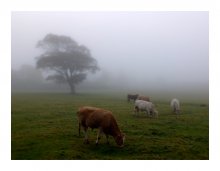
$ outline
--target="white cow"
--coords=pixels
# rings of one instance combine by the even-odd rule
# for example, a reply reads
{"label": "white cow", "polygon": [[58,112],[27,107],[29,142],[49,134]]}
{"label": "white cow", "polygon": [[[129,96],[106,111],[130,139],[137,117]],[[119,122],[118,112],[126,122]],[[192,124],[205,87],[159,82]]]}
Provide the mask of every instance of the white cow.
{"label": "white cow", "polygon": [[158,117],[158,112],[155,108],[154,104],[151,102],[146,101],[142,100],[137,100],[135,101],[134,110],[137,116],[137,113],[140,111],[146,111],[147,115],[149,116]]}
{"label": "white cow", "polygon": [[170,105],[172,110],[175,114],[179,114],[180,110],[180,104],[178,99],[174,98],[173,100],[172,98]]}

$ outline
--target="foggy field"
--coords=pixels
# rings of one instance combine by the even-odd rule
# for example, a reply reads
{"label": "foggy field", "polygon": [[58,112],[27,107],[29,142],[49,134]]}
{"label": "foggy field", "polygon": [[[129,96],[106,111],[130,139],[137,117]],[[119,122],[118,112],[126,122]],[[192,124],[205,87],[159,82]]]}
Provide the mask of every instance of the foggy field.
{"label": "foggy field", "polygon": [[[133,160],[137,159],[141,160],[162,159],[209,159],[209,105],[204,103],[197,103],[189,101],[185,101],[181,103],[181,114],[177,118],[171,112],[168,100],[162,100],[158,99],[153,101],[157,106],[160,116],[156,119],[147,117],[143,112],[137,118],[133,114],[133,102],[128,103],[126,99],[126,94],[122,95],[106,94],[79,94],[75,95],[63,94],[30,94],[26,94],[12,94],[12,116],[11,153],[12,159],[79,159],[124,159]],[[106,109],[111,110],[116,118],[120,128],[126,135],[125,146],[119,149],[112,137],[109,138],[110,145],[106,144],[105,136],[102,135],[99,146],[95,146],[96,130],[88,129],[90,144],[83,144],[84,137],[82,132],[80,138],[78,135],[78,124],[76,116],[76,112],[79,106],[89,105]]]}
{"label": "foggy field", "polygon": [[[145,160],[156,159],[209,159],[209,11],[88,11],[70,12],[14,11],[11,15],[11,78],[12,106],[12,142],[11,147],[12,159],[141,159]],[[112,111],[118,122],[120,128],[126,135],[125,148],[118,148],[111,136],[110,145],[106,144],[105,136],[101,137],[100,145],[95,146],[96,130],[89,130],[90,145],[83,144],[83,133],[79,138],[76,114],[78,107],[88,105],[102,108]],[[128,103],[126,97],[128,93],[136,93],[149,96],[156,105],[159,112],[159,119],[146,117],[144,113],[136,118],[133,114],[133,103]],[[181,115],[177,118],[171,111],[169,104],[170,98],[179,98],[181,105]]]}

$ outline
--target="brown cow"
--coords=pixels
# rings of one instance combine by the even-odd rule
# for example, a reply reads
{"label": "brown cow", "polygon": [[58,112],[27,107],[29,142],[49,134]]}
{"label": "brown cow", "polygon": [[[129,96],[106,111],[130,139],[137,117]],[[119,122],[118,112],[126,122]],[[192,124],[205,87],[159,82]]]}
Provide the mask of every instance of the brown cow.
{"label": "brown cow", "polygon": [[85,106],[80,108],[79,109],[77,113],[77,114],[79,122],[79,136],[80,134],[80,130],[81,126],[82,126],[85,132],[85,143],[89,143],[88,138],[87,131],[89,127],[93,129],[96,128],[98,128],[97,139],[96,138],[96,143],[97,145],[100,138],[100,134],[103,133],[105,134],[107,139],[107,143],[109,143],[108,139],[109,135],[113,136],[114,139],[118,146],[123,147],[124,143],[125,136],[124,135],[120,130],[117,124],[116,120],[110,111],[94,107]]}
{"label": "brown cow", "polygon": [[147,96],[138,96],[137,100],[142,100],[150,102],[150,98]]}

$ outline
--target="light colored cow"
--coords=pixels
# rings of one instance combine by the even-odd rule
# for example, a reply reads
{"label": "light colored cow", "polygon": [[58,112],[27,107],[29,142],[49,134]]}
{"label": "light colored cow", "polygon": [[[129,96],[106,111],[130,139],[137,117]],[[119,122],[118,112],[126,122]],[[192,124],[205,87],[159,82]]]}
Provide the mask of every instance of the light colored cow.
{"label": "light colored cow", "polygon": [[149,116],[158,117],[158,112],[155,108],[155,105],[151,102],[146,101],[142,100],[137,100],[135,101],[134,110],[137,116],[137,113],[139,113],[139,111],[146,111],[146,114]]}
{"label": "light colored cow", "polygon": [[170,103],[170,106],[172,110],[175,114],[179,114],[180,112],[180,103],[178,99],[174,98],[173,98]]}

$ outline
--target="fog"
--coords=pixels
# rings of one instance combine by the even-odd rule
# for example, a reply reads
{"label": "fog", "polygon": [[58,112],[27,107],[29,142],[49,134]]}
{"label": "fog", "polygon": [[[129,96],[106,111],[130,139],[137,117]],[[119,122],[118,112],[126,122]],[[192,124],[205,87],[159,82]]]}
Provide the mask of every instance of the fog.
{"label": "fog", "polygon": [[36,63],[35,57],[43,52],[36,48],[36,43],[44,38],[46,34],[50,33],[69,36],[77,42],[86,46],[91,50],[92,55],[98,62],[100,71],[95,74],[89,75],[85,81],[77,86],[77,91],[109,91],[154,94],[155,92],[172,96],[179,95],[178,92],[187,95],[192,95],[208,99],[209,85],[209,16],[208,12],[12,12],[11,19],[11,41],[12,69],[18,72],[23,65],[30,65],[35,67]]}

